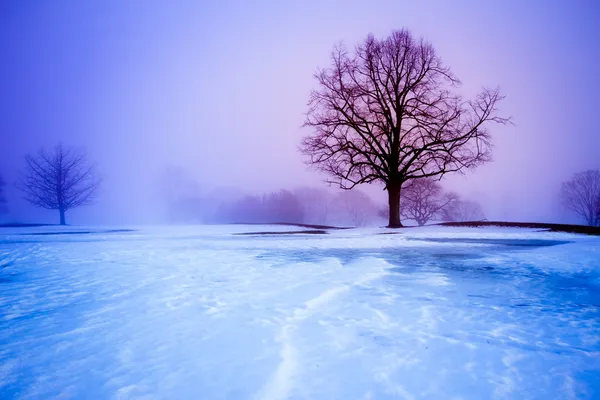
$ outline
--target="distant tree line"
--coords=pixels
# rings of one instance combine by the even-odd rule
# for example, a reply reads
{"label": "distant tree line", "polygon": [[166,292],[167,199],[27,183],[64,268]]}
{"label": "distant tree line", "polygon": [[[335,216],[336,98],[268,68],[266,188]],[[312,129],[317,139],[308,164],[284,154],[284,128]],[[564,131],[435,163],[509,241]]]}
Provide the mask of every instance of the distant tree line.
{"label": "distant tree line", "polygon": [[[377,205],[370,196],[359,190],[333,192],[323,189],[308,187],[302,187],[294,190],[281,190],[267,194],[238,196],[234,199],[223,200],[217,191],[206,195],[192,194],[188,191],[179,198],[168,202],[168,215],[171,223],[295,223],[360,227],[365,226],[380,226],[383,218],[387,219],[387,209]],[[463,199],[455,193],[444,191],[439,182],[431,179],[412,180],[404,189],[401,212],[404,219],[422,225],[435,221],[482,221],[485,216],[478,202]],[[188,185],[195,186],[193,182],[187,181]],[[182,182],[186,179],[175,179]]]}
{"label": "distant tree line", "polygon": [[327,225],[366,226],[375,223],[377,219],[377,207],[370,197],[361,191],[345,192],[334,194],[322,189],[304,187],[296,190],[289,190],[283,189],[275,192],[257,195],[247,195],[232,199],[223,200],[217,192],[206,195],[184,195],[177,200],[169,202],[167,214],[172,223],[297,223]]}
{"label": "distant tree line", "polygon": [[291,192],[287,190],[280,190],[280,191],[262,195],[246,196],[238,200],[231,203],[225,203],[220,206],[214,216],[215,221],[223,223],[231,222],[236,223],[273,223],[277,222],[302,223],[306,220],[303,208],[297,197]]}

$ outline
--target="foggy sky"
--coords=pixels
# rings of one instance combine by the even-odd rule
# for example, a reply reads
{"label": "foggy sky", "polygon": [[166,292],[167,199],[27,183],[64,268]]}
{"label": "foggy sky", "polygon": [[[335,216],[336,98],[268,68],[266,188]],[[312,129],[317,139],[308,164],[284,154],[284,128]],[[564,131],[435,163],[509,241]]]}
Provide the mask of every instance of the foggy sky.
{"label": "foggy sky", "polygon": [[[219,186],[238,187],[251,193],[307,185],[323,186],[324,176],[307,169],[296,147],[307,130],[300,128],[316,68],[327,66],[332,46],[342,40],[351,47],[370,33],[381,37],[403,27],[427,38],[463,83],[461,92],[472,95],[483,86],[499,86],[507,98],[500,106],[501,114],[514,117],[515,126],[494,126],[494,162],[462,176],[444,178],[444,186],[481,201],[489,219],[544,221],[570,221],[556,201],[560,183],[576,171],[600,167],[600,129],[596,121],[600,83],[600,4],[596,1],[405,1],[401,0],[357,1],[308,0],[295,2],[269,1],[37,1],[3,0],[0,6],[0,172],[9,184],[7,196],[12,220],[57,222],[55,212],[36,210],[25,203],[12,185],[23,165],[23,155],[60,142],[86,149],[91,160],[97,161],[103,180],[102,192],[95,205],[68,213],[69,223],[105,224],[159,222],[160,201],[155,182],[166,165],[182,167],[208,191]],[[366,189],[382,204],[386,199],[381,187]]]}

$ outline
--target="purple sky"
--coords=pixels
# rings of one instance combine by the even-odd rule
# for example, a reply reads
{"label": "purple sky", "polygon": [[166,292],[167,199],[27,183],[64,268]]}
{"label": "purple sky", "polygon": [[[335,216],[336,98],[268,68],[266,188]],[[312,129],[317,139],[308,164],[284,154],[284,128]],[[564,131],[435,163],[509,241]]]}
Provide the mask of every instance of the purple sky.
{"label": "purple sky", "polygon": [[[404,26],[431,41],[441,56],[463,82],[464,94],[473,94],[482,86],[500,86],[507,98],[500,107],[504,115],[513,115],[515,126],[494,128],[495,161],[469,174],[444,179],[445,186],[481,201],[490,219],[566,221],[556,199],[560,182],[581,169],[600,168],[600,129],[596,120],[600,82],[600,3],[596,1],[351,1],[120,1],[37,1],[3,0],[0,5],[0,172],[10,184],[16,179],[24,154],[59,142],[87,148],[88,155],[98,163],[105,183],[96,205],[71,213],[72,223],[120,223],[157,222],[156,178],[167,164],[184,168],[208,190],[218,186],[237,186],[248,191],[265,191],[304,185],[322,185],[323,176],[307,170],[296,147],[305,131],[300,128],[317,66],[326,66],[332,46],[341,40],[351,46],[371,32],[380,37]],[[8,196],[13,219],[56,219],[54,212],[34,211],[20,200],[20,194],[11,189]],[[380,187],[368,190],[380,201],[385,199]]]}

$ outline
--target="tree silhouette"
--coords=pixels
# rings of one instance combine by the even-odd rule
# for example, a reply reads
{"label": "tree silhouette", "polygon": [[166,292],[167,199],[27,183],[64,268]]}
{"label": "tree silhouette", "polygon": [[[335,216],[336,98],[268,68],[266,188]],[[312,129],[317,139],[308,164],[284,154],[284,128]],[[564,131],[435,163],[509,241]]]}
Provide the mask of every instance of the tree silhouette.
{"label": "tree silhouette", "polygon": [[4,214],[8,212],[8,210],[6,206],[6,199],[4,195],[4,188],[6,185],[5,181],[3,179],[2,175],[0,175],[0,214]]}
{"label": "tree silhouette", "polygon": [[61,225],[66,225],[65,212],[71,209],[86,205],[92,202],[99,186],[100,182],[95,172],[95,165],[88,163],[85,154],[59,144],[50,152],[41,149],[36,156],[29,155],[25,156],[26,170],[24,175],[16,186],[25,193],[25,198],[32,204],[39,207],[59,211]]}
{"label": "tree silhouette", "polygon": [[401,216],[415,221],[421,227],[431,220],[438,219],[450,208],[453,208],[459,199],[458,195],[444,191],[440,183],[430,178],[413,179],[403,186],[401,199]]}
{"label": "tree silhouette", "polygon": [[487,128],[490,123],[508,123],[508,119],[497,116],[497,104],[502,98],[498,89],[485,89],[472,100],[465,100],[453,90],[461,83],[442,62],[432,46],[422,39],[416,40],[408,30],[400,30],[383,39],[378,39],[370,35],[350,53],[343,45],[336,46],[332,53],[332,65],[315,73],[319,88],[311,93],[304,127],[311,127],[315,131],[303,139],[300,150],[309,157],[308,163],[333,177],[330,181],[345,189],[350,189],[360,184],[378,182],[388,191],[389,227],[400,227],[400,201],[402,184],[413,179],[438,176],[474,167],[491,160],[490,134]]}
{"label": "tree silhouette", "polygon": [[577,173],[568,181],[562,184],[561,197],[564,206],[571,210],[584,219],[587,225],[592,226],[600,226],[600,170],[589,170]]}

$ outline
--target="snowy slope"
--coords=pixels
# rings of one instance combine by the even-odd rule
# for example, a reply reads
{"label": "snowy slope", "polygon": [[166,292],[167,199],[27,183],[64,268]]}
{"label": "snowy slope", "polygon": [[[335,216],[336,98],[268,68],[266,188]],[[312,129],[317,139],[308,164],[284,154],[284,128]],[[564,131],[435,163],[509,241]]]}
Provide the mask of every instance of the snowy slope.
{"label": "snowy slope", "polygon": [[241,232],[303,230],[285,226],[205,226],[201,227],[145,227],[133,232],[107,232],[106,228],[56,228],[0,229],[0,398],[142,399],[377,399],[600,398],[600,238],[511,228],[411,228],[392,234],[384,229],[330,231],[327,235],[289,235],[239,236]]}

